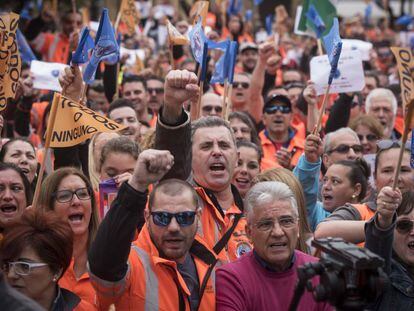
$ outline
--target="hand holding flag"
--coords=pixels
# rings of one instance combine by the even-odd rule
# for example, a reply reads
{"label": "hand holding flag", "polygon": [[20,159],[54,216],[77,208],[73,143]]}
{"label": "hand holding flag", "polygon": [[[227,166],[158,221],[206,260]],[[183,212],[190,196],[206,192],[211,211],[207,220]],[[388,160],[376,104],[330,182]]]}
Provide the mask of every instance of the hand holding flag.
{"label": "hand holding flag", "polygon": [[95,40],[95,47],[93,48],[92,55],[89,62],[86,67],[83,76],[85,83],[89,84],[93,82],[95,73],[98,65],[100,61],[110,58],[119,58],[119,48],[112,25],[111,25],[108,13],[108,9],[104,8],[101,17],[98,29]]}

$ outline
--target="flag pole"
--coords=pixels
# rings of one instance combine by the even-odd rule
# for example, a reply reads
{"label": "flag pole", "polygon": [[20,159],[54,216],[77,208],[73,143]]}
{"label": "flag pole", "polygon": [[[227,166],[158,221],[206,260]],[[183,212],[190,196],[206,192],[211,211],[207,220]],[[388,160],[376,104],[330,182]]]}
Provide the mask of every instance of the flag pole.
{"label": "flag pole", "polygon": [[228,79],[226,78],[224,82],[224,91],[222,103],[223,111],[224,112],[223,115],[224,117],[227,113],[227,99],[229,87]]}
{"label": "flag pole", "polygon": [[86,105],[86,100],[87,102],[86,96],[89,85],[86,83],[85,83],[82,90],[82,93],[80,101],[82,104]]}
{"label": "flag pole", "polygon": [[198,108],[197,120],[201,115],[201,98],[203,94],[204,82],[205,81],[201,81],[200,84],[200,90],[198,100],[197,106]]}
{"label": "flag pole", "polygon": [[230,120],[229,119],[229,114],[231,113],[232,107],[231,96],[233,89],[233,85],[232,82],[229,86],[229,88],[226,101],[225,114],[224,116],[226,121]]}
{"label": "flag pole", "polygon": [[73,15],[74,13],[75,15],[77,11],[76,4],[76,0],[71,0],[72,8]]}
{"label": "flag pole", "polygon": [[48,157],[50,150],[50,143],[56,117],[56,114],[61,95],[55,92],[51,108],[49,117],[46,131],[45,148],[44,156],[41,164],[36,186],[32,203],[32,206],[36,208],[37,206],[39,196],[42,182],[45,169],[45,162]]}
{"label": "flag pole", "polygon": [[173,49],[174,45],[170,43],[169,50],[170,61],[172,70],[175,70],[175,66],[173,53]]}
{"label": "flag pole", "polygon": [[408,110],[406,116],[405,115],[404,129],[402,137],[400,150],[396,169],[394,174],[394,178],[392,188],[394,190],[397,188],[401,165],[402,165],[402,160],[404,153],[405,149],[405,145],[408,139],[408,135],[410,130],[410,125],[414,110],[414,99],[411,99],[411,101],[408,106]]}
{"label": "flag pole", "polygon": [[319,112],[319,116],[318,121],[314,129],[313,134],[316,135],[320,132],[323,116],[325,113],[327,102],[328,97],[331,84],[328,84],[328,86],[325,92],[322,105],[320,110]]}
{"label": "flag pole", "polygon": [[323,55],[322,43],[320,38],[318,39],[317,40],[318,51],[319,55]]}

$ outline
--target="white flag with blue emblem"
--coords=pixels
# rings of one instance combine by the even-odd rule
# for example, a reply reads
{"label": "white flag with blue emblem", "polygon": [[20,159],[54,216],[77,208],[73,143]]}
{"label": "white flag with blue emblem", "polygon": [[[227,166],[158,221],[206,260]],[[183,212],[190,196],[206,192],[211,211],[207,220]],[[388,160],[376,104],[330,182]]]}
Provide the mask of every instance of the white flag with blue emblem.
{"label": "white flag with blue emblem", "polygon": [[30,70],[33,76],[33,88],[38,89],[51,90],[59,92],[61,91],[61,87],[59,83],[58,79],[60,72],[64,70],[68,65],[63,64],[59,63],[46,62],[34,60],[31,63]]}

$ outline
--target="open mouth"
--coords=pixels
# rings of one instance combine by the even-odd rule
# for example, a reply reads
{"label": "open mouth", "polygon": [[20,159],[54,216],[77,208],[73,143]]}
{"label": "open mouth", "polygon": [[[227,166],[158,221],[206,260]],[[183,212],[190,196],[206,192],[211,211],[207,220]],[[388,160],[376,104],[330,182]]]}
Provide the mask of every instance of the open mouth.
{"label": "open mouth", "polygon": [[276,249],[283,248],[287,247],[287,243],[285,242],[277,242],[270,244],[270,246],[269,247],[273,249]]}
{"label": "open mouth", "polygon": [[279,119],[276,119],[276,121],[275,119],[273,123],[279,125],[283,124],[283,120]]}
{"label": "open mouth", "polygon": [[1,212],[5,214],[13,214],[17,212],[17,206],[13,204],[5,204],[0,207]]}
{"label": "open mouth", "polygon": [[83,222],[84,216],[83,214],[79,213],[75,214],[73,214],[68,217],[70,223],[74,224],[78,224]]}
{"label": "open mouth", "polygon": [[221,163],[215,163],[209,166],[209,167],[211,171],[220,172],[221,172],[225,170],[225,165]]}
{"label": "open mouth", "polygon": [[333,200],[333,196],[331,195],[323,195],[323,198],[324,202],[328,202]]}
{"label": "open mouth", "polygon": [[23,172],[24,174],[28,174],[29,173],[29,169],[25,167],[20,167],[20,168]]}
{"label": "open mouth", "polygon": [[414,241],[410,241],[412,242],[409,242],[407,246],[408,246],[409,249],[414,250]]}
{"label": "open mouth", "polygon": [[250,184],[250,180],[245,178],[236,178],[235,180],[239,185],[248,186]]}
{"label": "open mouth", "polygon": [[128,128],[122,131],[122,135],[127,136],[132,136],[136,133],[134,131]]}

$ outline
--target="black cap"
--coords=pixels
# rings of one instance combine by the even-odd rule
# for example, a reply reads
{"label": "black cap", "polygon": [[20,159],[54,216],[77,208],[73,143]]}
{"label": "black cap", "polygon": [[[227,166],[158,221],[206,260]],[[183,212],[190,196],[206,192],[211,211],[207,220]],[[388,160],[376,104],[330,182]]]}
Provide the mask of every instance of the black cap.
{"label": "black cap", "polygon": [[291,108],[292,108],[291,102],[288,97],[285,96],[280,94],[274,94],[272,95],[267,97],[263,108],[263,113],[265,109],[269,107],[277,106],[278,103],[282,103]]}

